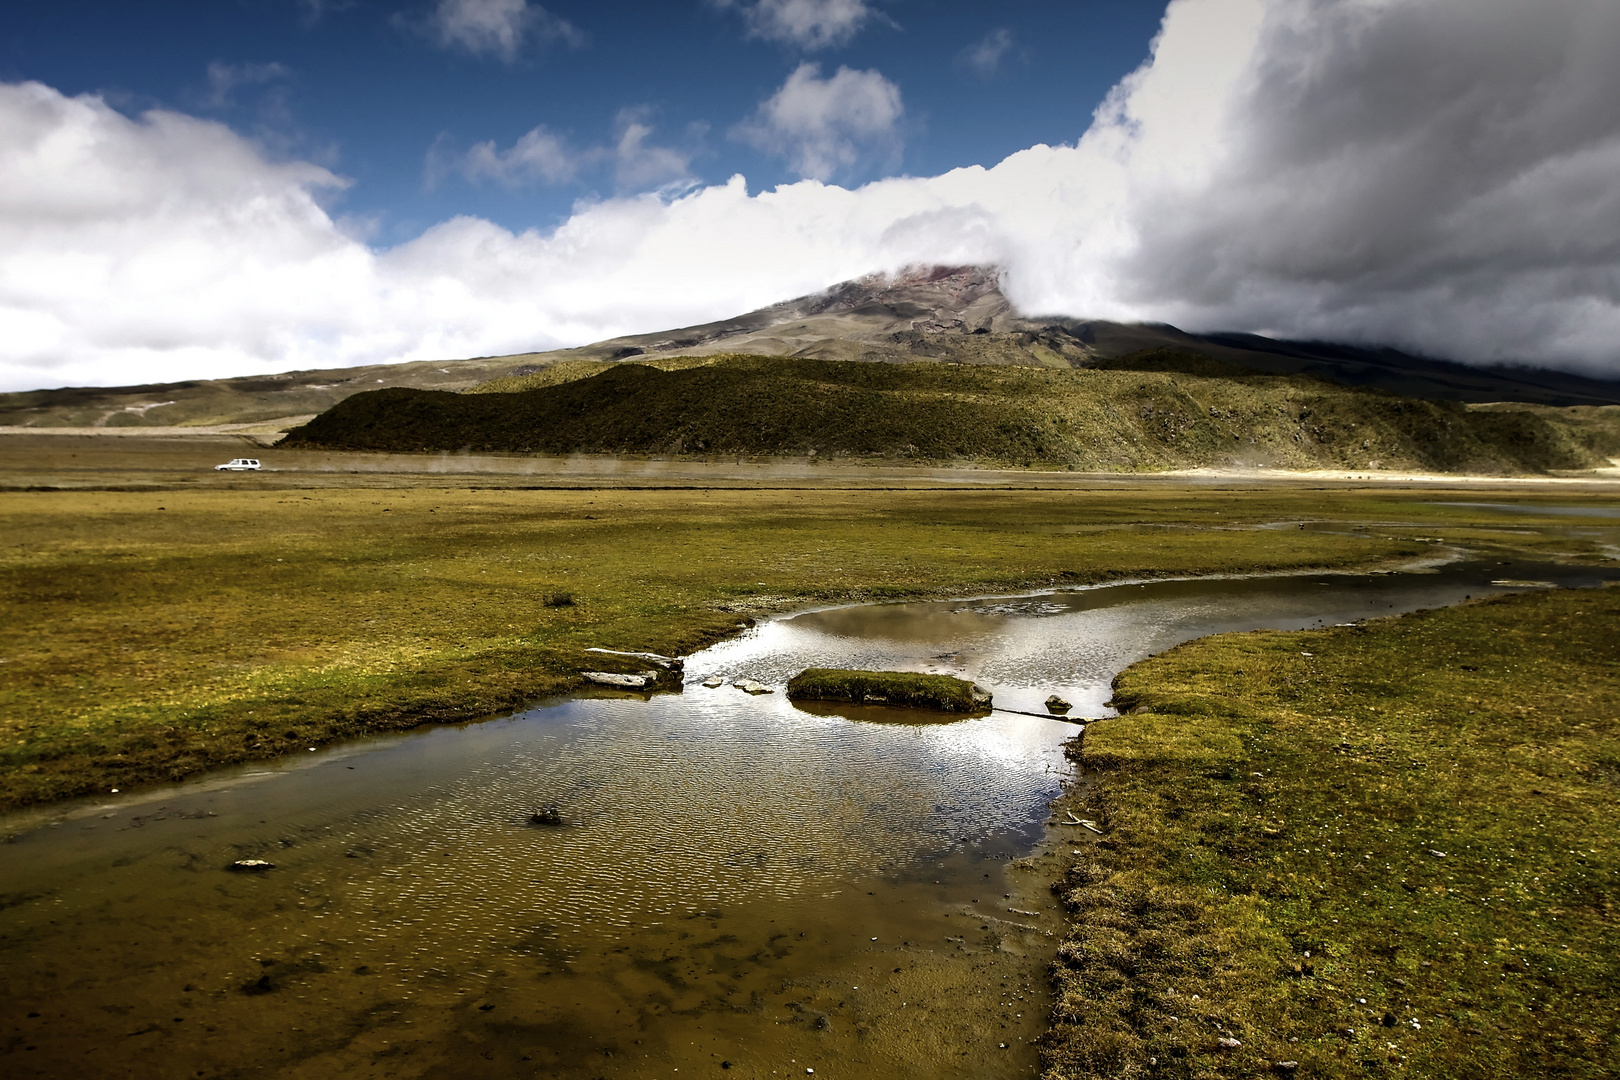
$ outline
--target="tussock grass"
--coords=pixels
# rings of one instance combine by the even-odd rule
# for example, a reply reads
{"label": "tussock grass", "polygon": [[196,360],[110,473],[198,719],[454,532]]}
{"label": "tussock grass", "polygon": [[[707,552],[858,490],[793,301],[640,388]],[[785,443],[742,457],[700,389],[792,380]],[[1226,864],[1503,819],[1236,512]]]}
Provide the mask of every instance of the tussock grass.
{"label": "tussock grass", "polygon": [[1070,804],[1103,821],[1105,835],[1076,860],[1060,887],[1076,925],[1055,967],[1059,996],[1046,1055],[1048,1077],[1253,1076],[1294,1060],[1300,1076],[1610,1077],[1620,1056],[1620,858],[1615,826],[1620,786],[1620,589],[1529,593],[1323,632],[1232,634],[1196,641],[1131,667],[1116,680],[1116,702],[1129,714],[1091,726],[1081,756],[1092,786]]}
{"label": "tussock grass", "polygon": [[579,362],[564,372],[547,369],[516,392],[464,394],[397,388],[355,394],[290,434],[284,445],[359,450],[811,456],[1055,464],[1090,470],[1154,470],[1247,463],[1292,468],[1380,468],[1507,473],[1602,467],[1620,450],[1620,425],[1604,409],[1569,419],[1556,410],[1481,410],[1323,383],[1306,377],[1250,374],[1195,354],[1157,349],[1081,370],[920,362],[899,364],[733,355],[661,360],[656,364]]}
{"label": "tussock grass", "polygon": [[786,692],[789,699],[883,704],[964,713],[988,710],[988,705],[975,703],[972,682],[949,676],[923,673],[820,668],[810,668],[794,676],[787,685]]}

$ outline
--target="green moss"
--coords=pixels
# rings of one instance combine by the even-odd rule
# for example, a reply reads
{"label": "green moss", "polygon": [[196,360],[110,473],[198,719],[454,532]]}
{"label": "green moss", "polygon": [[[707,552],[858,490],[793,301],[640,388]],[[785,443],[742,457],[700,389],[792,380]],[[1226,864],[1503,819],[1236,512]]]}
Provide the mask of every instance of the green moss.
{"label": "green moss", "polygon": [[787,697],[796,700],[829,701],[882,704],[962,713],[988,710],[989,706],[988,694],[976,702],[973,683],[950,676],[909,672],[883,672],[845,669],[809,668],[793,677],[787,685]]}
{"label": "green moss", "polygon": [[1620,589],[1525,594],[1323,632],[1231,634],[1194,642],[1131,667],[1116,680],[1116,702],[1128,714],[1091,726],[1081,756],[1089,784],[1068,805],[1101,822],[1105,834],[1075,859],[1061,888],[1077,927],[1059,952],[1057,1022],[1046,1054],[1050,1077],[1136,1076],[1157,1058],[1156,1076],[1253,1076],[1286,1059],[1300,1062],[1300,1076],[1608,1077],[1620,1055],[1620,852],[1615,827],[1620,798]]}

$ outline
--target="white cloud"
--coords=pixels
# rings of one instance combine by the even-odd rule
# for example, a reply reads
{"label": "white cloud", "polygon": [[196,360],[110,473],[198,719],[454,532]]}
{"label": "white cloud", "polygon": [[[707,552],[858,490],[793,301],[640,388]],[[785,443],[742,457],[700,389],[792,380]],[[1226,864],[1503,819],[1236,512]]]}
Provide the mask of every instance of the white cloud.
{"label": "white cloud", "polygon": [[742,0],[714,0],[715,6],[723,9],[734,8],[741,13],[748,27],[749,36],[791,45],[810,51],[847,44],[868,22],[884,18],[864,0],[756,0],[752,4]]}
{"label": "white cloud", "polygon": [[648,141],[655,131],[648,121],[650,110],[643,108],[621,110],[616,122],[620,134],[611,154],[617,187],[627,191],[641,191],[674,183],[691,182],[690,163],[693,152],[654,144]]}
{"label": "white cloud", "polygon": [[[1170,6],[1152,61],[1124,82],[1075,146],[1031,147],[992,167],[887,179],[850,191],[812,179],[751,195],[741,178],[674,196],[640,195],[585,204],[557,230],[514,233],[477,218],[455,218],[396,248],[378,251],[345,233],[321,205],[344,181],[311,163],[276,163],[222,125],[162,111],[128,119],[93,96],[69,98],[38,84],[0,86],[0,388],[149,381],[386,360],[437,359],[575,344],[724,317],[864,273],[918,263],[999,262],[1009,295],[1027,311],[1382,342],[1475,361],[1526,360],[1620,375],[1620,64],[1620,5],[1598,0],[1404,0],[1179,0]],[[627,117],[601,169],[649,144]]]}
{"label": "white cloud", "polygon": [[569,22],[526,0],[440,0],[429,22],[429,27],[441,44],[477,55],[493,55],[509,62],[514,59],[528,39],[543,41],[562,40],[576,48],[584,43],[584,34]]}
{"label": "white cloud", "polygon": [[428,187],[433,187],[449,172],[457,172],[472,183],[490,180],[515,188],[541,183],[562,185],[603,169],[610,170],[620,191],[642,191],[674,183],[690,186],[690,162],[695,152],[651,143],[656,129],[649,123],[650,110],[644,107],[622,109],[615,120],[616,138],[614,146],[571,147],[565,138],[540,125],[520,137],[512,147],[502,151],[492,139],[475,145],[457,158],[442,137],[429,151],[426,169]]}
{"label": "white cloud", "polygon": [[821,78],[819,64],[802,63],[770,98],[760,104],[753,117],[733,128],[733,136],[771,154],[784,157],[801,176],[825,180],[872,157],[896,158],[902,141],[900,125],[905,112],[899,88],[875,70],[857,71],[843,66],[830,78]]}
{"label": "white cloud", "polygon": [[260,63],[229,64],[219,61],[209,63],[207,70],[209,90],[204,100],[206,107],[217,109],[234,105],[233,94],[238,87],[269,84],[287,79],[292,74],[285,66],[276,62]]}
{"label": "white cloud", "polygon": [[460,170],[471,182],[489,178],[507,186],[516,187],[539,182],[555,184],[570,181],[577,176],[584,162],[581,155],[567,146],[565,140],[541,125],[527,132],[508,150],[500,151],[493,140],[476,144],[466,154],[460,165]]}
{"label": "white cloud", "polygon": [[1015,47],[1015,37],[1011,30],[1004,27],[991,30],[986,36],[963,50],[958,57],[959,62],[982,78],[990,78],[998,73],[1003,62]]}

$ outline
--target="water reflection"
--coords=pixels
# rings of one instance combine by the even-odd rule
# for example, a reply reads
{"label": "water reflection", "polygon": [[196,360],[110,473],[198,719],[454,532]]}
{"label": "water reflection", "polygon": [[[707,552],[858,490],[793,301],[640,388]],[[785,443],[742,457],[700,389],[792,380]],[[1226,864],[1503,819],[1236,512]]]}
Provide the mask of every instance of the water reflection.
{"label": "water reflection", "polygon": [[1208,579],[1127,584],[1026,597],[833,609],[770,622],[745,638],[711,648],[688,663],[689,677],[695,681],[714,675],[751,678],[780,687],[796,672],[810,666],[891,669],[946,673],[970,679],[992,690],[998,707],[1038,712],[1053,692],[1073,703],[1072,718],[1108,716],[1113,675],[1130,663],[1191,639],[1213,633],[1259,629],[1301,629],[1443,605],[1507,591],[1492,579],[1545,579],[1569,586],[1592,585],[1605,576],[1603,570],[1535,565],[1462,563],[1419,574],[1283,576],[1253,579]]}

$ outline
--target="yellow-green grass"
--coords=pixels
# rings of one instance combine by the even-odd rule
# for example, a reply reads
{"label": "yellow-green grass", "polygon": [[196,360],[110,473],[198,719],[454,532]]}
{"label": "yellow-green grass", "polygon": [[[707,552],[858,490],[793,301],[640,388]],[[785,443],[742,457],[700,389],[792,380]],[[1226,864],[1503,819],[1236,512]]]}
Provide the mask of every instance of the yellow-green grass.
{"label": "yellow-green grass", "polygon": [[1116,680],[1116,701],[1128,714],[1092,725],[1080,753],[1089,782],[1068,805],[1103,828],[1060,885],[1075,922],[1055,967],[1059,993],[1047,1050],[1047,1076],[1254,1076],[1295,1061],[1300,1076],[1611,1077],[1620,1059],[1620,859],[1615,826],[1620,796],[1620,589],[1529,593],[1333,630],[1225,635],[1193,642],[1131,667]]}
{"label": "yellow-green grass", "polygon": [[[1244,490],[1166,485],[1057,491],[962,490],[473,490],[445,487],[0,492],[0,799],[5,807],[184,776],[214,765],[284,753],[369,731],[484,716],[577,688],[586,646],[685,653],[733,632],[749,615],[812,604],[989,593],[1126,578],[1352,566],[1431,552],[1457,539],[1479,548],[1591,556],[1599,541],[1529,534],[1478,509],[1430,505],[1479,492],[1362,492],[1305,487]],[[1260,523],[1327,517],[1381,523],[1356,535],[1252,528]],[[557,592],[572,593],[574,605],[547,606]]]}
{"label": "yellow-green grass", "polygon": [[973,683],[950,676],[926,673],[822,668],[809,668],[795,675],[786,686],[786,695],[793,700],[829,701],[864,703],[872,702],[896,706],[924,708],[947,712],[967,713],[988,709],[988,704],[975,700]]}

